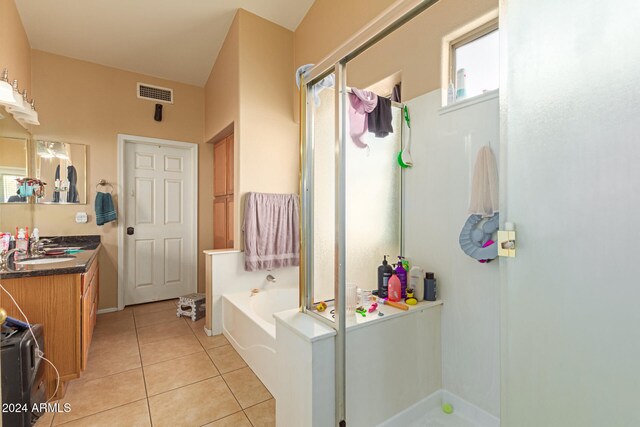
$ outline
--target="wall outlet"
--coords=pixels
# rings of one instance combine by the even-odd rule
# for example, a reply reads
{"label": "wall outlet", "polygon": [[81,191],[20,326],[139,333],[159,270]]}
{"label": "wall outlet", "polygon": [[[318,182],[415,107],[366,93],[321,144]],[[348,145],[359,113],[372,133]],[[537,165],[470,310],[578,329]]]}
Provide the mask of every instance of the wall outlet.
{"label": "wall outlet", "polygon": [[76,223],[87,223],[88,220],[88,216],[86,212],[77,212],[75,218]]}

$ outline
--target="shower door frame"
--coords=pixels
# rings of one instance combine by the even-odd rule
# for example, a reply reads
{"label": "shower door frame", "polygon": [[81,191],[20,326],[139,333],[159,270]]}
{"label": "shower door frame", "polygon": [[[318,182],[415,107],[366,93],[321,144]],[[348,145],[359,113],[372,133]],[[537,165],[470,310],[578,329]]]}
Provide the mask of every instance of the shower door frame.
{"label": "shower door frame", "polygon": [[[300,192],[301,196],[300,247],[301,254],[299,289],[299,310],[328,325],[336,330],[335,347],[335,426],[346,426],[346,310],[345,299],[346,277],[346,161],[345,150],[346,146],[347,94],[347,63],[406,23],[438,2],[440,0],[398,0],[364,28],[308,72],[301,77],[300,86]],[[314,182],[313,176],[314,142],[313,132],[314,126],[312,109],[308,108],[308,103],[313,101],[312,86],[333,72],[335,76],[335,258],[334,269],[335,323],[313,311],[313,257],[314,235],[313,206]],[[402,251],[404,249],[404,209],[402,209],[400,234]],[[403,173],[400,184],[403,186]]]}

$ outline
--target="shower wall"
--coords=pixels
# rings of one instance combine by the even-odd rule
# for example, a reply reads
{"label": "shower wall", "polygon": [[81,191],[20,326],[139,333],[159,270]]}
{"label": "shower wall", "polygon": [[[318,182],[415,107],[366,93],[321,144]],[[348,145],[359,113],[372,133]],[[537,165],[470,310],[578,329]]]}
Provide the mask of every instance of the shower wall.
{"label": "shower wall", "polygon": [[413,143],[412,148],[414,167],[405,172],[405,251],[412,263],[436,274],[439,296],[444,302],[442,312],[442,380],[444,389],[464,399],[496,417],[500,417],[500,282],[498,261],[482,264],[463,253],[458,244],[459,233],[467,218],[472,174],[477,152],[484,145],[490,145],[497,159],[499,158],[499,123],[497,94],[483,102],[441,114],[441,92],[437,90],[407,102],[412,116]]}

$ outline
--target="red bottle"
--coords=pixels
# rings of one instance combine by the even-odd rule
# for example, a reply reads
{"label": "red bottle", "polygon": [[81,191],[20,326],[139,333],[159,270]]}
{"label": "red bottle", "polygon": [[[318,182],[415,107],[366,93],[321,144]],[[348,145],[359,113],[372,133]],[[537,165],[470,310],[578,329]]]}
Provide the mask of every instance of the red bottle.
{"label": "red bottle", "polygon": [[393,271],[391,277],[388,282],[388,299],[393,302],[397,302],[401,301],[402,297],[402,291],[401,282],[397,275],[395,271]]}

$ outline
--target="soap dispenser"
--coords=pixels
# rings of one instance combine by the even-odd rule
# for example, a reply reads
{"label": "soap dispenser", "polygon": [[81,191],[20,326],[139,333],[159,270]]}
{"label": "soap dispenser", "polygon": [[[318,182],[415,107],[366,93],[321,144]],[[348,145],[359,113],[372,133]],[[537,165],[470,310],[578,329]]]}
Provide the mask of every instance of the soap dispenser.
{"label": "soap dispenser", "polygon": [[387,298],[388,294],[388,282],[391,277],[393,270],[389,264],[386,258],[389,255],[385,255],[381,265],[378,268],[378,296],[382,298]]}
{"label": "soap dispenser", "polygon": [[398,256],[399,260],[396,267],[395,272],[401,284],[401,290],[402,292],[401,297],[406,299],[407,279],[407,271],[403,265],[403,261],[404,257]]}

